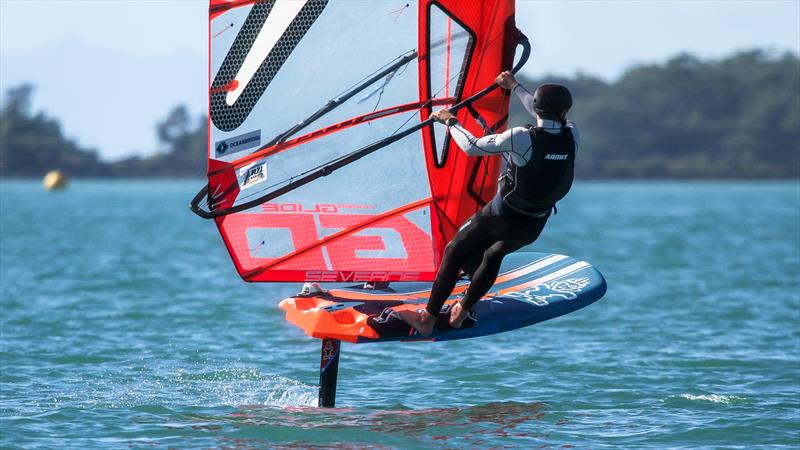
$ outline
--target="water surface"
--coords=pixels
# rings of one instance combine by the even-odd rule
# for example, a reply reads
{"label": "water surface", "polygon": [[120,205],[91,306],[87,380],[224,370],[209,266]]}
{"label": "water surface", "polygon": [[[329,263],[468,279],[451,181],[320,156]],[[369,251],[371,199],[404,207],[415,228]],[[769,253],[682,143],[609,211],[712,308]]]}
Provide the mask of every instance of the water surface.
{"label": "water surface", "polygon": [[752,448],[800,446],[800,183],[578,183],[533,249],[567,254],[594,262],[610,284],[606,297],[588,308],[539,325],[486,338],[442,343],[392,343],[343,347],[337,410],[315,409],[319,343],[284,321],[277,301],[297,291],[297,284],[246,284],[238,277],[213,224],[191,214],[186,206],[201,182],[131,181],[77,181],[62,193],[45,193],[38,182],[0,181],[0,448],[482,448],[491,447]]}

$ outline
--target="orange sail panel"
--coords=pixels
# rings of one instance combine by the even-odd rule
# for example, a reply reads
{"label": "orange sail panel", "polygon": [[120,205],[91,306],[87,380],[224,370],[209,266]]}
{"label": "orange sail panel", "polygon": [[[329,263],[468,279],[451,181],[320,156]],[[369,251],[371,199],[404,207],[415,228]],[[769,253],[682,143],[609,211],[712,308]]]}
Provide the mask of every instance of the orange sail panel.
{"label": "orange sail panel", "polygon": [[[426,0],[416,3],[388,1],[280,0],[256,1],[211,0],[209,18],[209,150],[208,187],[205,200],[239,274],[247,281],[432,281],[445,245],[462,223],[494,195],[501,162],[494,158],[470,158],[453,146],[441,125],[418,128],[433,110],[454,105],[490,85],[500,71],[510,69],[518,36],[513,19],[513,0]],[[504,130],[508,109],[508,95],[497,89],[457,113],[460,121],[476,135]],[[355,157],[353,152],[372,146],[376,149]]]}

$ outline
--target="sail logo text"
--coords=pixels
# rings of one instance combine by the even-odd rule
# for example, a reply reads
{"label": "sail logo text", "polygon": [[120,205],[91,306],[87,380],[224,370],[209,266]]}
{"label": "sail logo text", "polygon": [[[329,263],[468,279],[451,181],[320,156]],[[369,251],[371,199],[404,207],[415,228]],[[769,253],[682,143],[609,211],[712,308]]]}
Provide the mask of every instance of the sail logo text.
{"label": "sail logo text", "polygon": [[215,149],[217,157],[225,156],[242,151],[257,147],[261,144],[261,129],[257,130],[216,142]]}
{"label": "sail logo text", "polygon": [[342,204],[323,204],[305,205],[298,203],[286,203],[282,204],[274,203],[268,203],[260,205],[263,212],[278,213],[338,213],[343,209],[372,209],[372,205]]}
{"label": "sail logo text", "polygon": [[304,205],[287,203],[260,205],[272,212],[226,215],[227,238],[232,247],[250,250],[237,253],[241,267],[253,269],[275,262],[279,265],[271,270],[296,271],[303,280],[312,282],[355,281],[418,281],[435,271],[433,248],[430,234],[418,224],[403,215],[384,217],[368,214],[341,213],[341,208],[359,206],[330,204]]}
{"label": "sail logo text", "polygon": [[420,272],[366,271],[338,271],[316,270],[305,271],[305,280],[316,282],[356,282],[379,281],[401,281],[419,281],[421,277]]}
{"label": "sail logo text", "polygon": [[[248,166],[241,183],[241,188],[247,188],[253,185],[261,182],[267,180],[267,167],[265,161],[256,165]],[[241,169],[240,173],[245,169]]]}

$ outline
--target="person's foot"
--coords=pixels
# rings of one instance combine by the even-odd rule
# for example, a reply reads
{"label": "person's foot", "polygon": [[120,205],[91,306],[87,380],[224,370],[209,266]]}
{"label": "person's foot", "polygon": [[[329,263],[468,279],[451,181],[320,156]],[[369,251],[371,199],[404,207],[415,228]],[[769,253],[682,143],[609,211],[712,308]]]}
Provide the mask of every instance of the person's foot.
{"label": "person's foot", "polygon": [[449,323],[451,327],[456,328],[460,328],[464,321],[468,315],[468,311],[457,300],[450,309],[450,316]]}
{"label": "person's foot", "polygon": [[426,309],[421,309],[417,311],[404,310],[396,311],[400,316],[402,320],[411,326],[420,334],[424,336],[429,336],[433,331],[436,321],[436,317],[432,316]]}

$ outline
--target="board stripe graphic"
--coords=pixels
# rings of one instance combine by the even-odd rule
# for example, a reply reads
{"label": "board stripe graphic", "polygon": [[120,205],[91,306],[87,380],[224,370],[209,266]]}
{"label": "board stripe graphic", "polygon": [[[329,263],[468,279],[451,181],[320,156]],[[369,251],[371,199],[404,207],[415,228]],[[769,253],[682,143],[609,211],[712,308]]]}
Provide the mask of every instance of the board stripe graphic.
{"label": "board stripe graphic", "polygon": [[[428,289],[393,295],[379,292],[365,292],[337,289],[330,290],[330,294],[343,299],[364,300],[376,299],[385,300],[396,300],[414,298],[427,298],[432,290]],[[540,260],[534,261],[529,264],[514,270],[503,273],[499,275],[495,282],[497,284],[511,280],[545,268],[563,260],[569,258],[564,255],[550,255]],[[457,295],[463,292],[469,285],[469,281],[466,281],[458,283],[452,294]]]}
{"label": "board stripe graphic", "polygon": [[529,288],[549,282],[565,276],[570,275],[580,270],[591,267],[591,264],[584,261],[580,261],[550,274],[515,286],[499,290],[496,295],[503,295],[507,293]]}

